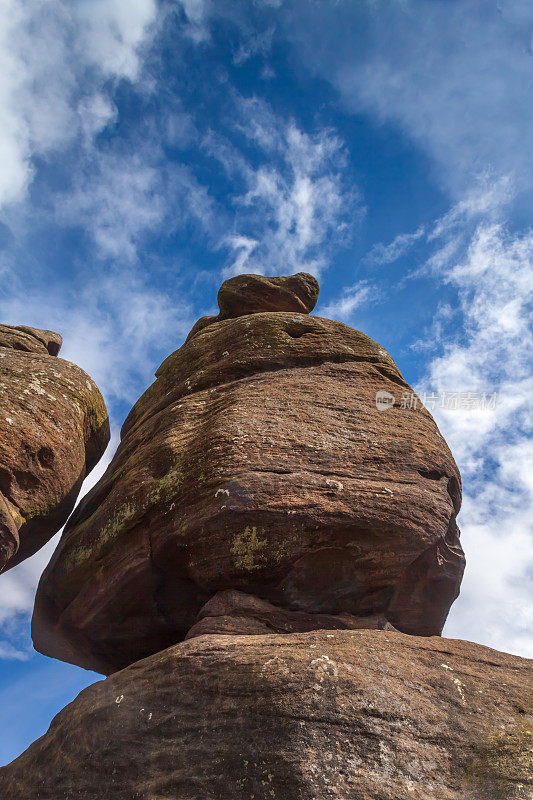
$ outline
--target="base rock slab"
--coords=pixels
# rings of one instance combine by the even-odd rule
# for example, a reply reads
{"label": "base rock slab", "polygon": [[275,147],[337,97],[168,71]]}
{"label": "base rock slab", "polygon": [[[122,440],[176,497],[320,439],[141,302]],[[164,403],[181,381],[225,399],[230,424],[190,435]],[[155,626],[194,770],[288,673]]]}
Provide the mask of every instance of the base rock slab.
{"label": "base rock slab", "polygon": [[532,797],[533,674],[530,661],[464,641],[417,637],[386,631],[323,631],[300,634],[244,636],[206,635],[181,643],[145,659],[84,690],[79,697],[56,716],[48,732],[8,766],[0,770],[0,796],[14,800],[202,800],[413,800],[525,800]]}

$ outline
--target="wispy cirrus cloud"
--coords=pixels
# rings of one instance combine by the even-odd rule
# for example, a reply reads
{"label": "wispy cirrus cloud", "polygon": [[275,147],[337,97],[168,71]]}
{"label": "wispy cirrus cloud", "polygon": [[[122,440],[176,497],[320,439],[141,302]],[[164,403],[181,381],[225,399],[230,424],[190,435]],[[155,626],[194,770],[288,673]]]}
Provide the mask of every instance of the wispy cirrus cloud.
{"label": "wispy cirrus cloud", "polygon": [[378,125],[393,126],[429,156],[435,178],[458,201],[480,174],[513,175],[518,193],[525,192],[530,198],[533,173],[533,136],[530,119],[532,4],[527,0],[511,0],[503,4],[471,0],[452,3],[427,3],[422,0],[363,0],[357,3],[347,0],[329,3],[268,0],[254,3],[253,28],[250,23],[249,3],[241,2],[190,0],[192,18],[201,18],[204,31],[221,19],[232,22],[241,38],[236,53],[248,54],[265,42],[289,45],[298,63],[336,88],[344,108],[358,115],[368,115]]}
{"label": "wispy cirrus cloud", "polygon": [[0,659],[19,661],[27,661],[32,655],[31,650],[17,649],[14,645],[9,642],[0,642]]}
{"label": "wispy cirrus cloud", "polygon": [[343,290],[338,298],[325,306],[321,306],[317,309],[317,313],[321,316],[329,317],[343,321],[347,323],[351,322],[355,311],[376,301],[380,295],[378,288],[365,280],[361,280]]}
{"label": "wispy cirrus cloud", "polygon": [[[472,204],[464,202],[436,224],[432,240],[437,249],[427,264],[432,276],[457,290],[457,303],[445,313],[439,313],[433,330],[434,352],[418,390],[437,394],[470,392],[497,398],[493,408],[447,408],[438,402],[433,413],[456,458],[463,476],[464,502],[459,520],[468,561],[461,596],[454,606],[446,629],[448,634],[481,641],[496,647],[533,655],[533,639],[530,634],[533,617],[530,588],[533,571],[533,482],[532,459],[533,333],[531,329],[531,311],[533,304],[533,231],[511,232],[498,217],[494,191],[485,201],[491,212],[489,221],[483,213],[472,229]],[[505,206],[499,206],[500,214],[505,214]]]}
{"label": "wispy cirrus cloud", "polygon": [[417,230],[412,233],[403,233],[396,236],[394,240],[386,245],[382,243],[376,243],[367,255],[364,260],[371,265],[375,265],[379,266],[393,263],[407,253],[413,246],[417,242],[424,236],[425,230],[421,225]]}
{"label": "wispy cirrus cloud", "polygon": [[170,162],[162,153],[158,139],[154,137],[152,141],[140,140],[121,150],[104,152],[92,151],[89,171],[85,161],[72,171],[70,188],[54,194],[54,223],[82,230],[90,236],[98,257],[116,262],[131,262],[137,259],[146,237],[163,233],[167,236],[177,229],[197,228],[202,234],[215,235],[218,229],[215,217],[215,203],[205,186],[201,185],[190,169],[182,164]]}
{"label": "wispy cirrus cloud", "polygon": [[250,58],[259,54],[265,56],[270,50],[272,46],[275,29],[272,25],[264,30],[254,33],[252,33],[241,41],[233,56],[233,63],[239,66],[243,65]]}
{"label": "wispy cirrus cloud", "polygon": [[471,0],[451,4],[431,3],[415,0],[352,3],[346,0],[333,4],[302,4],[295,0],[285,5],[284,30],[306,65],[336,87],[346,108],[356,113],[369,113],[378,123],[394,125],[431,157],[436,178],[459,200],[479,174],[514,175],[518,191],[530,192],[533,175],[533,131],[530,123],[531,49],[533,9],[529,0],[515,0],[502,4]]}
{"label": "wispy cirrus cloud", "polygon": [[133,6],[123,0],[89,2],[84,0],[71,6],[59,0],[43,3],[38,0],[5,0],[0,25],[0,111],[2,118],[0,134],[0,155],[3,166],[0,182],[0,206],[23,200],[35,173],[34,158],[56,152],[81,136],[91,138],[98,134],[114,116],[115,110],[107,83],[123,79],[134,80],[139,76],[140,51],[156,18],[156,0],[141,0]]}
{"label": "wispy cirrus cloud", "polygon": [[303,132],[294,121],[281,118],[264,102],[255,97],[245,98],[238,96],[235,100],[236,117],[232,128],[254,148],[254,161],[250,159],[227,138],[212,133],[204,140],[204,149],[219,161],[234,182],[233,204],[235,209],[234,231],[222,242],[234,252],[224,274],[231,275],[241,272],[280,273],[307,271],[318,275],[327,267],[337,249],[348,241],[365,212],[357,188],[346,183],[347,154],[343,143],[331,129],[320,129],[313,133]]}

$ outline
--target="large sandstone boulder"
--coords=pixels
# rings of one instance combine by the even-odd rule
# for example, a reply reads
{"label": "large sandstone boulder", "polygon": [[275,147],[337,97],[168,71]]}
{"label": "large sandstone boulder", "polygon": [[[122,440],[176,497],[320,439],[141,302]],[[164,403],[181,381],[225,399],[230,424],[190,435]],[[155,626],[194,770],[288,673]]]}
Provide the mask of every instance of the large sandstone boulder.
{"label": "large sandstone boulder", "polygon": [[56,357],[62,341],[58,334],[29,327],[0,325],[0,502],[0,571],[10,568],[34,553],[60,529],[71,512],[83,480],[101,457],[109,440],[109,422],[104,402],[95,384],[79,367]]}
{"label": "large sandstone boulder", "polygon": [[[402,407],[401,394],[411,392],[390,355],[368,336],[341,323],[300,313],[313,305],[313,278],[303,275],[274,280],[242,275],[221,288],[223,316],[204,319],[185,343],[157,369],[157,379],[134,406],[123,427],[121,443],[107,472],[74,512],[38,588],[32,634],[38,651],[108,674],[183,639],[198,621],[201,630],[255,633],[276,606],[286,620],[258,630],[298,630],[392,626],[409,634],[439,634],[458,590],[464,565],[455,518],[460,506],[460,477],[453,459],[429,412],[420,406]],[[229,612],[215,613],[204,605],[226,590],[235,590]],[[379,390],[395,395],[394,405],[383,411],[375,403]],[[262,299],[260,286],[268,281],[266,300]],[[281,310],[274,311],[277,290]]]}
{"label": "large sandstone boulder", "polygon": [[162,651],[90,687],[55,717],[48,732],[0,773],[0,797],[15,800],[307,800],[531,800],[533,784],[533,675],[530,661],[466,642],[409,636],[384,631],[322,632],[305,634],[254,636],[203,636]]}

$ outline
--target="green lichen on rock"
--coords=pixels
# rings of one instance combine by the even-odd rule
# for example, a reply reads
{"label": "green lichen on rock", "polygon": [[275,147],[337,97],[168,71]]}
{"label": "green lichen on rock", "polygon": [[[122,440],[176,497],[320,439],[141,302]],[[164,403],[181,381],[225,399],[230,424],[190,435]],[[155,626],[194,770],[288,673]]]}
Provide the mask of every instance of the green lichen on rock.
{"label": "green lichen on rock", "polygon": [[125,526],[129,527],[127,523],[131,523],[139,511],[133,504],[127,502],[118,508],[113,515],[111,520],[100,530],[100,537],[101,541],[106,542],[107,540],[114,539],[117,534],[124,529]]}
{"label": "green lichen on rock", "polygon": [[533,719],[513,729],[496,734],[489,739],[485,746],[479,749],[476,757],[467,765],[466,772],[474,793],[472,796],[473,800],[530,800],[533,795]]}
{"label": "green lichen on rock", "polygon": [[291,541],[285,540],[277,543],[277,544],[272,541],[269,542],[269,547],[268,562],[274,564],[282,564],[290,558],[291,550]]}
{"label": "green lichen on rock", "polygon": [[155,482],[154,487],[147,496],[147,507],[162,502],[168,501],[175,497],[181,486],[183,480],[183,476],[181,466],[176,464],[161,478]]}
{"label": "green lichen on rock", "polygon": [[[243,570],[252,571],[260,568],[265,561],[265,556],[263,551],[267,544],[267,540],[259,538],[258,532],[255,526],[251,527],[247,526],[244,531],[235,536],[231,549],[236,567]],[[261,534],[264,535],[265,531],[261,528]]]}
{"label": "green lichen on rock", "polygon": [[85,528],[89,531],[90,541],[89,545],[79,545],[73,544],[65,556],[68,568],[79,566],[97,555],[101,556],[118,537],[125,534],[144,517],[151,508],[159,504],[170,502],[180,489],[182,480],[182,472],[179,465],[174,465],[162,478],[154,482],[153,487],[144,498],[132,498],[118,507],[112,514],[111,519],[99,530],[97,539],[92,538],[88,521],[85,522]]}
{"label": "green lichen on rock", "polygon": [[[98,550],[101,551],[108,545],[115,540],[118,535],[131,528],[132,526],[142,514],[142,509],[137,508],[129,502],[120,506],[113,514],[109,522],[100,529],[97,544]],[[82,564],[95,556],[95,546],[87,545],[75,545],[69,550],[65,556],[65,560],[69,569]]]}

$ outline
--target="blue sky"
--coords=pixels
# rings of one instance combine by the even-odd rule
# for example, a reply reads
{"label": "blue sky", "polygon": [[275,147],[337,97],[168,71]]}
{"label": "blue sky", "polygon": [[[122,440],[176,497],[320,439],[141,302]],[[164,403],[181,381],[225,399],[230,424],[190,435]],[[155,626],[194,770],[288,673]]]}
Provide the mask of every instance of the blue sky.
{"label": "blue sky", "polygon": [[[533,9],[530,0],[360,0],[186,0],[171,2],[115,0],[5,0],[0,27],[0,316],[2,321],[55,329],[64,335],[63,357],[81,365],[99,384],[110,411],[114,441],[83,489],[91,487],[112,456],[121,422],[165,356],[180,345],[197,317],[214,311],[220,281],[239,272],[285,274],[306,270],[319,276],[322,296],[315,313],[340,319],[374,337],[390,351],[408,381],[420,392],[498,394],[494,409],[431,409],[459,464],[464,480],[464,506],[459,519],[468,563],[461,596],[453,608],[444,633],[524,655],[533,655],[531,584],[533,553],[531,530],[533,486],[531,335],[533,170]],[[46,730],[52,716],[98,676],[32,653],[29,622],[36,583],[57,539],[31,559],[0,578],[0,694],[5,734],[0,738],[0,764],[9,761]]]}

